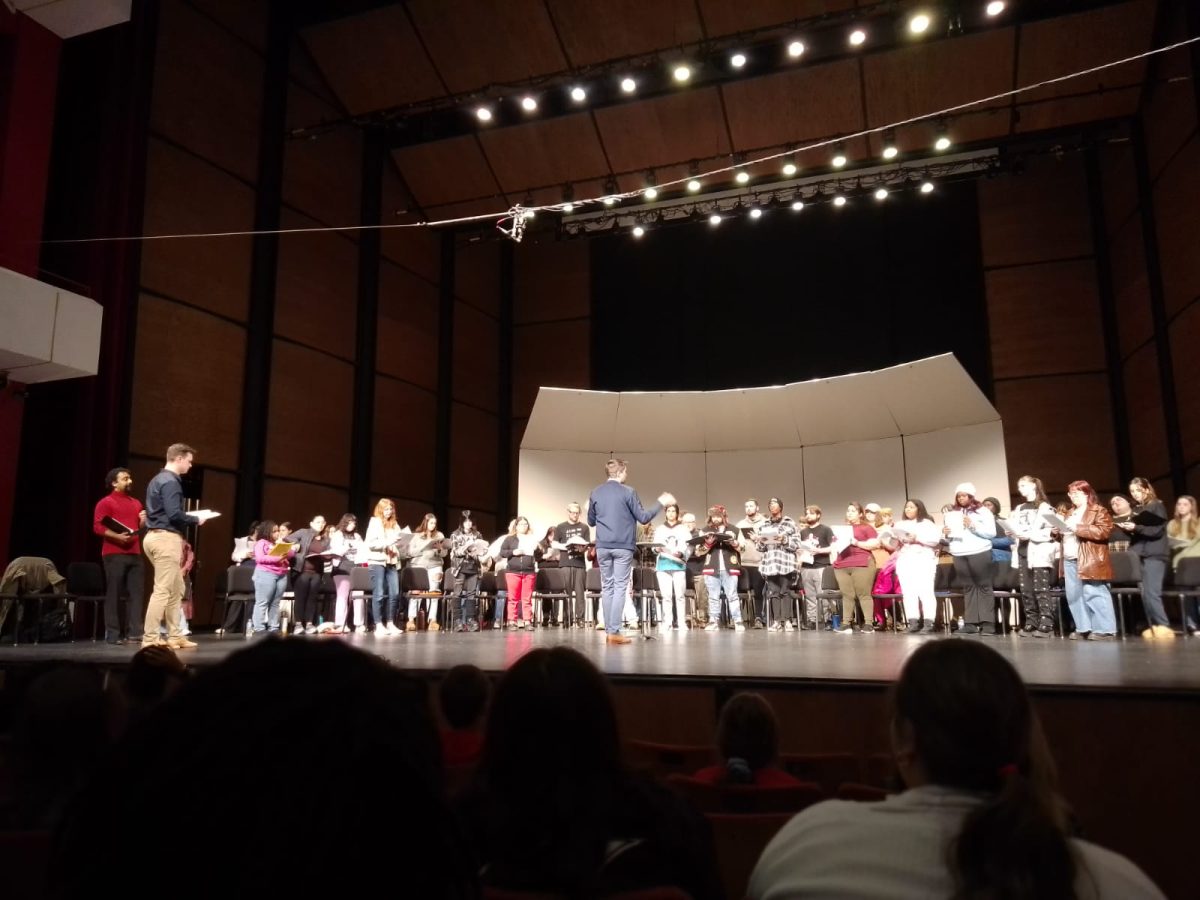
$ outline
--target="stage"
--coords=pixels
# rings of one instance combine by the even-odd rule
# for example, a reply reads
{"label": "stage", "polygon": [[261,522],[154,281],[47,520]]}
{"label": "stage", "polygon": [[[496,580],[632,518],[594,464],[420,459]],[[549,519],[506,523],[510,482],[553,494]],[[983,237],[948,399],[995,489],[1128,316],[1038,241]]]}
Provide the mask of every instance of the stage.
{"label": "stage", "polygon": [[[954,639],[982,641],[1009,659],[1034,690],[1169,693],[1200,692],[1200,640],[1179,638],[1171,642],[1147,642],[1139,638],[1110,642],[1084,642],[1016,637],[955,637],[885,633],[842,635],[828,632],[704,631],[667,631],[648,641],[632,631],[629,645],[607,645],[602,632],[543,628],[527,631],[460,633],[413,633],[378,639],[371,635],[293,637],[289,640],[343,641],[424,676],[433,676],[461,663],[472,663],[491,673],[501,672],[534,647],[569,646],[584,654],[615,681],[630,679],[703,682],[744,682],[786,688],[789,684],[878,686],[893,681],[908,654],[927,641]],[[121,668],[137,650],[136,646],[86,641],[0,648],[0,666],[59,660]],[[192,635],[199,647],[179,654],[191,666],[213,665],[251,642],[243,636]]]}

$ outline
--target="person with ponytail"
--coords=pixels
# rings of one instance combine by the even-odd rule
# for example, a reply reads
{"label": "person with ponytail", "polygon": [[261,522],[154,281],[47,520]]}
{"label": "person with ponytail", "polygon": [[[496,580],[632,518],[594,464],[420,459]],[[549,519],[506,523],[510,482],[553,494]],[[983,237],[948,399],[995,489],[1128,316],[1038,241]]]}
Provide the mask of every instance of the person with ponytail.
{"label": "person with ponytail", "polygon": [[926,643],[909,657],[892,692],[890,731],[896,765],[908,789],[877,804],[834,800],[812,806],[791,820],[766,847],[751,876],[747,896],[753,900],[800,897],[982,900],[1147,900],[1164,896],[1144,873],[1128,859],[1071,835],[1070,816],[1056,786],[1056,772],[1025,686],[1012,664],[981,642],[954,640]]}

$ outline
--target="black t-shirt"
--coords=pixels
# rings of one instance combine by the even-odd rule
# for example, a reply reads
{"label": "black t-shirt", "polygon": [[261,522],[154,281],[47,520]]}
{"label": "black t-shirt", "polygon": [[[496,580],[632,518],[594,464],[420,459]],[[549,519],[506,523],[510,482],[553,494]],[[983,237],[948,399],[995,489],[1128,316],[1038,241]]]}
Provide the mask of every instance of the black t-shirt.
{"label": "black t-shirt", "polygon": [[[588,525],[582,521],[573,524],[565,521],[556,526],[554,533],[554,542],[564,545],[571,537],[578,537],[590,542],[590,530]],[[558,567],[585,568],[585,563],[584,553],[586,548],[582,547],[573,547],[566,551],[560,551]]]}
{"label": "black t-shirt", "polygon": [[[810,527],[806,526],[800,530],[800,537],[802,541],[809,541],[815,537],[818,547],[830,547],[834,537],[831,527],[822,524]],[[802,564],[802,568],[820,568],[829,564],[829,554],[816,555],[814,562],[806,562]]]}

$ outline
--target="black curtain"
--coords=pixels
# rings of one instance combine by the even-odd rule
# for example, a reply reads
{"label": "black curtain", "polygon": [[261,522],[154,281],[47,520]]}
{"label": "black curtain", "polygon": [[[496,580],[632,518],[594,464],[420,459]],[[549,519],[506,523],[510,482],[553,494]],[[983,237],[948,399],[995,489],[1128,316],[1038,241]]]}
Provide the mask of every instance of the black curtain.
{"label": "black curtain", "polygon": [[591,269],[593,314],[592,387],[604,390],[710,390],[771,385],[879,368],[953,351],[983,391],[991,397],[989,347],[975,183],[941,184],[933,194],[894,193],[881,203],[869,195],[856,197],[840,210],[830,204],[810,205],[798,213],[786,208],[772,209],[755,221],[740,212],[714,228],[706,223],[651,227],[639,241],[627,233],[592,240]]}

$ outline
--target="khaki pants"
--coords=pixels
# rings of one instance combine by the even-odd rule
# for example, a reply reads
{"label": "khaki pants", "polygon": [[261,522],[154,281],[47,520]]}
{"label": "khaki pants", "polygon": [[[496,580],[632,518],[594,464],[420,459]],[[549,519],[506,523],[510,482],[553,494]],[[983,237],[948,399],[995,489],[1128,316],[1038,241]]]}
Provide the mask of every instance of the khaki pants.
{"label": "khaki pants", "polygon": [[165,531],[149,531],[142,540],[145,553],[152,565],[154,574],[153,589],[146,611],[143,641],[157,637],[160,625],[165,617],[169,639],[182,638],[180,623],[180,613],[185,587],[181,566],[183,538],[176,533]]}
{"label": "khaki pants", "polygon": [[873,625],[873,605],[872,592],[876,575],[876,566],[873,559],[868,567],[835,568],[835,575],[839,590],[842,595],[842,626],[847,627],[853,624],[856,607],[859,611],[858,625]]}
{"label": "khaki pants", "polygon": [[698,575],[693,577],[693,587],[694,591],[693,606],[688,609],[689,618],[694,616],[694,621],[699,624],[707,624],[708,616],[708,594],[704,576]]}

